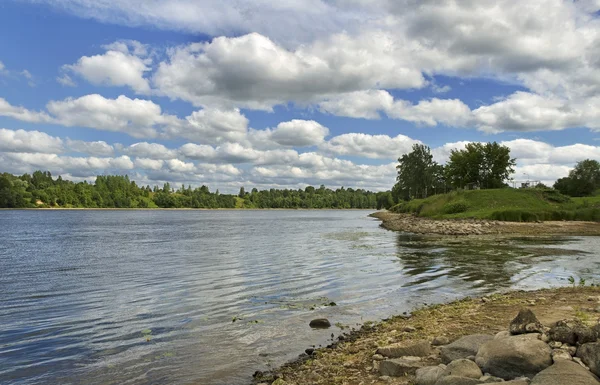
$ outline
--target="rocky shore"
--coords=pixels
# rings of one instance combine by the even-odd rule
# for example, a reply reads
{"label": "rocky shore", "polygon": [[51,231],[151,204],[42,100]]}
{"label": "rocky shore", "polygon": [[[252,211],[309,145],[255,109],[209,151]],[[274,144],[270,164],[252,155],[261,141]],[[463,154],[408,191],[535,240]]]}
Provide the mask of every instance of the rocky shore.
{"label": "rocky shore", "polygon": [[408,232],[419,234],[458,235],[560,235],[564,236],[573,235],[600,235],[600,223],[594,222],[570,221],[524,222],[505,222],[489,220],[465,219],[451,219],[441,220],[419,217],[409,214],[398,214],[385,211],[380,211],[370,215],[382,221],[381,226],[389,230]]}
{"label": "rocky shore", "polygon": [[499,382],[514,385],[600,385],[600,287],[577,287],[491,295],[476,299],[466,299],[447,304],[430,306],[375,324],[366,324],[361,329],[341,335],[337,341],[324,348],[309,349],[296,361],[269,373],[256,372],[256,384],[289,385],[314,384],[365,385],[369,384],[466,385]]}

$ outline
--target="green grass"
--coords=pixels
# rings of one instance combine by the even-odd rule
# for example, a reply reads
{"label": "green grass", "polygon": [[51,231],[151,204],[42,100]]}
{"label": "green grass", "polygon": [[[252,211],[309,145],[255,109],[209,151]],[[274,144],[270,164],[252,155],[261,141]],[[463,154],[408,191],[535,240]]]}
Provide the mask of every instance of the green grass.
{"label": "green grass", "polygon": [[462,218],[493,219],[507,221],[528,222],[542,220],[577,220],[600,221],[600,196],[584,198],[571,198],[563,195],[552,189],[506,189],[456,191],[441,195],[437,195],[424,199],[416,199],[408,202],[404,202],[392,207],[391,212],[413,213],[419,216],[435,218]]}

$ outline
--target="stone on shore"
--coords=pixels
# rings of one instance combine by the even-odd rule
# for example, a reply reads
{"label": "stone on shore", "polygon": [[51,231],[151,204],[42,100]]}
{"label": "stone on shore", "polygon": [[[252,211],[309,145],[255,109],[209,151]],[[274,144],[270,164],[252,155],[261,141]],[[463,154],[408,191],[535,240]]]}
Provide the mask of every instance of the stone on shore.
{"label": "stone on shore", "polygon": [[466,377],[478,379],[483,376],[482,372],[475,362],[467,359],[460,359],[450,362],[444,371],[443,376],[453,376]]}
{"label": "stone on shore", "polygon": [[551,366],[537,374],[533,379],[530,385],[600,385],[599,381],[595,379],[593,375],[578,364],[571,361],[566,361],[562,360],[555,363]]}
{"label": "stone on shore", "polygon": [[327,328],[331,327],[331,324],[329,320],[324,318],[320,318],[322,319],[315,319],[311,321],[310,320],[309,326],[312,328]]}
{"label": "stone on shore", "polygon": [[562,349],[554,349],[552,352],[552,356],[553,362],[558,362],[556,361],[563,360],[572,361],[572,357],[570,353],[566,350]]}
{"label": "stone on shore", "polygon": [[449,344],[450,342],[449,338],[445,336],[439,336],[434,338],[431,344],[434,346],[440,346]]}
{"label": "stone on shore", "polygon": [[403,357],[401,358],[391,359],[389,360],[381,361],[379,367],[380,374],[383,376],[398,377],[404,376],[408,374],[414,374],[416,370],[423,367],[424,365],[420,357]]}
{"label": "stone on shore", "polygon": [[589,367],[591,372],[600,377],[600,342],[593,343],[587,343],[579,346],[575,355],[579,358]]}
{"label": "stone on shore", "polygon": [[431,347],[428,341],[423,340],[418,342],[409,344],[403,343],[398,343],[378,348],[376,353],[384,356],[390,358],[397,358],[407,356],[423,357],[427,356],[431,354]]}
{"label": "stone on shore", "polygon": [[482,382],[478,379],[471,378],[467,377],[453,376],[447,376],[439,379],[435,384],[436,385],[475,385],[482,384]]}
{"label": "stone on shore", "polygon": [[511,322],[509,326],[509,332],[514,335],[539,332],[540,333],[544,332],[544,327],[534,314],[530,309],[521,309],[516,317]]}
{"label": "stone on shore", "polygon": [[441,357],[443,362],[447,364],[457,359],[466,358],[470,356],[475,356],[482,345],[488,341],[493,340],[493,336],[480,334],[478,335],[471,335],[465,336],[445,346],[441,347]]}
{"label": "stone on shore", "polygon": [[552,341],[556,341],[573,345],[582,344],[590,342],[595,342],[598,336],[596,331],[591,328],[584,325],[578,320],[563,320],[558,322],[550,329],[549,334]]}
{"label": "stone on shore", "polygon": [[523,376],[531,378],[544,369],[548,367],[553,363],[551,355],[552,351],[548,345],[540,340],[529,338],[527,336],[520,335],[491,341],[482,345],[477,354],[476,358],[476,362],[483,371],[506,380],[512,379]]}
{"label": "stone on shore", "polygon": [[435,385],[438,380],[442,377],[445,368],[440,366],[428,366],[430,367],[425,367],[417,369],[416,372],[415,385]]}

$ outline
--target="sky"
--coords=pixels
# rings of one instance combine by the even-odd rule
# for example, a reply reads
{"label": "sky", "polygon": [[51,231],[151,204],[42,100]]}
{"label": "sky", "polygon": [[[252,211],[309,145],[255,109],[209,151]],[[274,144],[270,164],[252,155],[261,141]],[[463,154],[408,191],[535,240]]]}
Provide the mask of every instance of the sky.
{"label": "sky", "polygon": [[536,180],[549,184],[567,175],[577,161],[600,158],[600,0],[451,0],[7,0],[0,2],[0,136],[0,172],[20,174],[41,169],[74,181],[93,180],[97,174],[127,174],[139,184],[208,185],[212,191],[235,192],[241,188],[303,188],[307,185],[389,190],[395,182],[397,159],[419,142],[430,147],[436,161],[445,164],[452,149],[462,149],[466,143],[496,141],[509,147],[516,160],[515,181]]}

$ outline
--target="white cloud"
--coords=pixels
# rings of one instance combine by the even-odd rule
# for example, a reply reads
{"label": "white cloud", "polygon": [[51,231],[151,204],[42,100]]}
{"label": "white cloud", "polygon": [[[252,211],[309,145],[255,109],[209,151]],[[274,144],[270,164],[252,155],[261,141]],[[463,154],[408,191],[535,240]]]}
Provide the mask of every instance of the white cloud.
{"label": "white cloud", "polygon": [[382,90],[368,90],[366,91],[357,91],[350,93],[338,95],[332,98],[319,103],[320,110],[337,116],[341,116],[355,118],[376,119],[380,118],[380,111],[386,111],[392,108],[394,101],[393,96],[386,91]]}
{"label": "white cloud", "polygon": [[123,95],[115,99],[109,99],[97,94],[92,94],[75,99],[69,98],[62,101],[52,101],[47,104],[48,111],[54,116],[56,121],[65,126],[78,126],[110,131],[124,132],[136,138],[147,137],[157,137],[158,129],[173,124],[178,124],[178,118],[162,114],[161,107],[152,101],[139,99],[131,99]]}
{"label": "white cloud", "polygon": [[361,133],[349,133],[333,137],[321,146],[321,150],[334,154],[356,156],[377,159],[397,159],[402,155],[411,151],[413,145],[421,142],[410,138],[404,135],[399,135],[393,138],[386,135],[372,135]]}
{"label": "white cloud", "polygon": [[67,74],[63,74],[60,76],[56,77],[56,81],[63,86],[68,87],[76,87],[77,85],[75,81]]}
{"label": "white cloud", "polygon": [[143,169],[152,170],[158,170],[162,169],[164,162],[163,160],[152,159],[142,158],[136,158],[134,162],[135,166],[135,167]]}
{"label": "white cloud", "polygon": [[89,142],[78,140],[72,140],[67,137],[66,145],[70,150],[74,152],[81,153],[94,156],[109,156],[113,155],[114,151],[114,147],[110,145],[103,141],[97,141]]}
{"label": "white cloud", "polygon": [[167,132],[171,137],[180,137],[195,141],[210,143],[218,143],[228,141],[240,141],[244,139],[248,128],[248,119],[237,109],[227,110],[216,108],[207,108],[194,112],[186,118],[186,124],[174,125],[168,127]]}
{"label": "white cloud", "polygon": [[[144,78],[144,74],[152,69],[150,68],[151,60],[145,57],[147,53],[143,45],[136,41],[131,42],[117,42],[104,47],[107,49],[106,53],[92,56],[83,56],[75,64],[62,66],[65,71],[71,71],[77,74],[93,84],[98,85],[121,86],[130,86],[136,93],[143,94],[148,94],[150,91],[150,86],[148,80]],[[67,75],[60,78],[61,84],[67,85],[71,85],[72,81]],[[131,46],[133,52],[130,52],[129,46]]]}
{"label": "white cloud", "polygon": [[178,159],[170,159],[166,161],[166,164],[170,170],[177,172],[191,172],[195,170],[195,167],[194,163],[189,162],[185,162]]}
{"label": "white cloud", "polygon": [[[306,102],[331,94],[348,92],[376,87],[403,88],[423,87],[425,81],[420,71],[414,68],[412,63],[393,59],[389,51],[394,50],[395,41],[385,34],[373,33],[354,39],[344,34],[336,35],[326,42],[319,42],[312,46],[303,46],[293,51],[284,48],[263,35],[253,33],[235,38],[219,37],[208,43],[195,43],[172,50],[168,61],[160,63],[153,79],[155,86],[167,96],[188,101],[196,105],[235,105],[256,109],[270,110],[273,105],[289,101]],[[381,39],[387,43],[382,46]]]}
{"label": "white cloud", "polygon": [[156,143],[140,142],[131,145],[121,150],[128,155],[133,156],[144,158],[157,159],[169,159],[173,158],[177,156],[177,151],[168,148],[161,144]]}
{"label": "white cloud", "polygon": [[314,121],[300,120],[293,120],[291,121],[279,123],[275,129],[269,131],[269,139],[282,146],[301,147],[311,146],[321,144],[329,133],[329,129]]}
{"label": "white cloud", "polygon": [[52,118],[45,113],[39,112],[31,111],[23,107],[13,106],[4,99],[0,97],[0,116],[4,116],[23,121],[27,122],[36,123],[47,123],[52,122]]}
{"label": "white cloud", "polygon": [[26,131],[21,129],[15,131],[1,128],[0,131],[0,151],[8,152],[47,153],[60,153],[64,151],[62,138],[54,137],[39,131]]}

